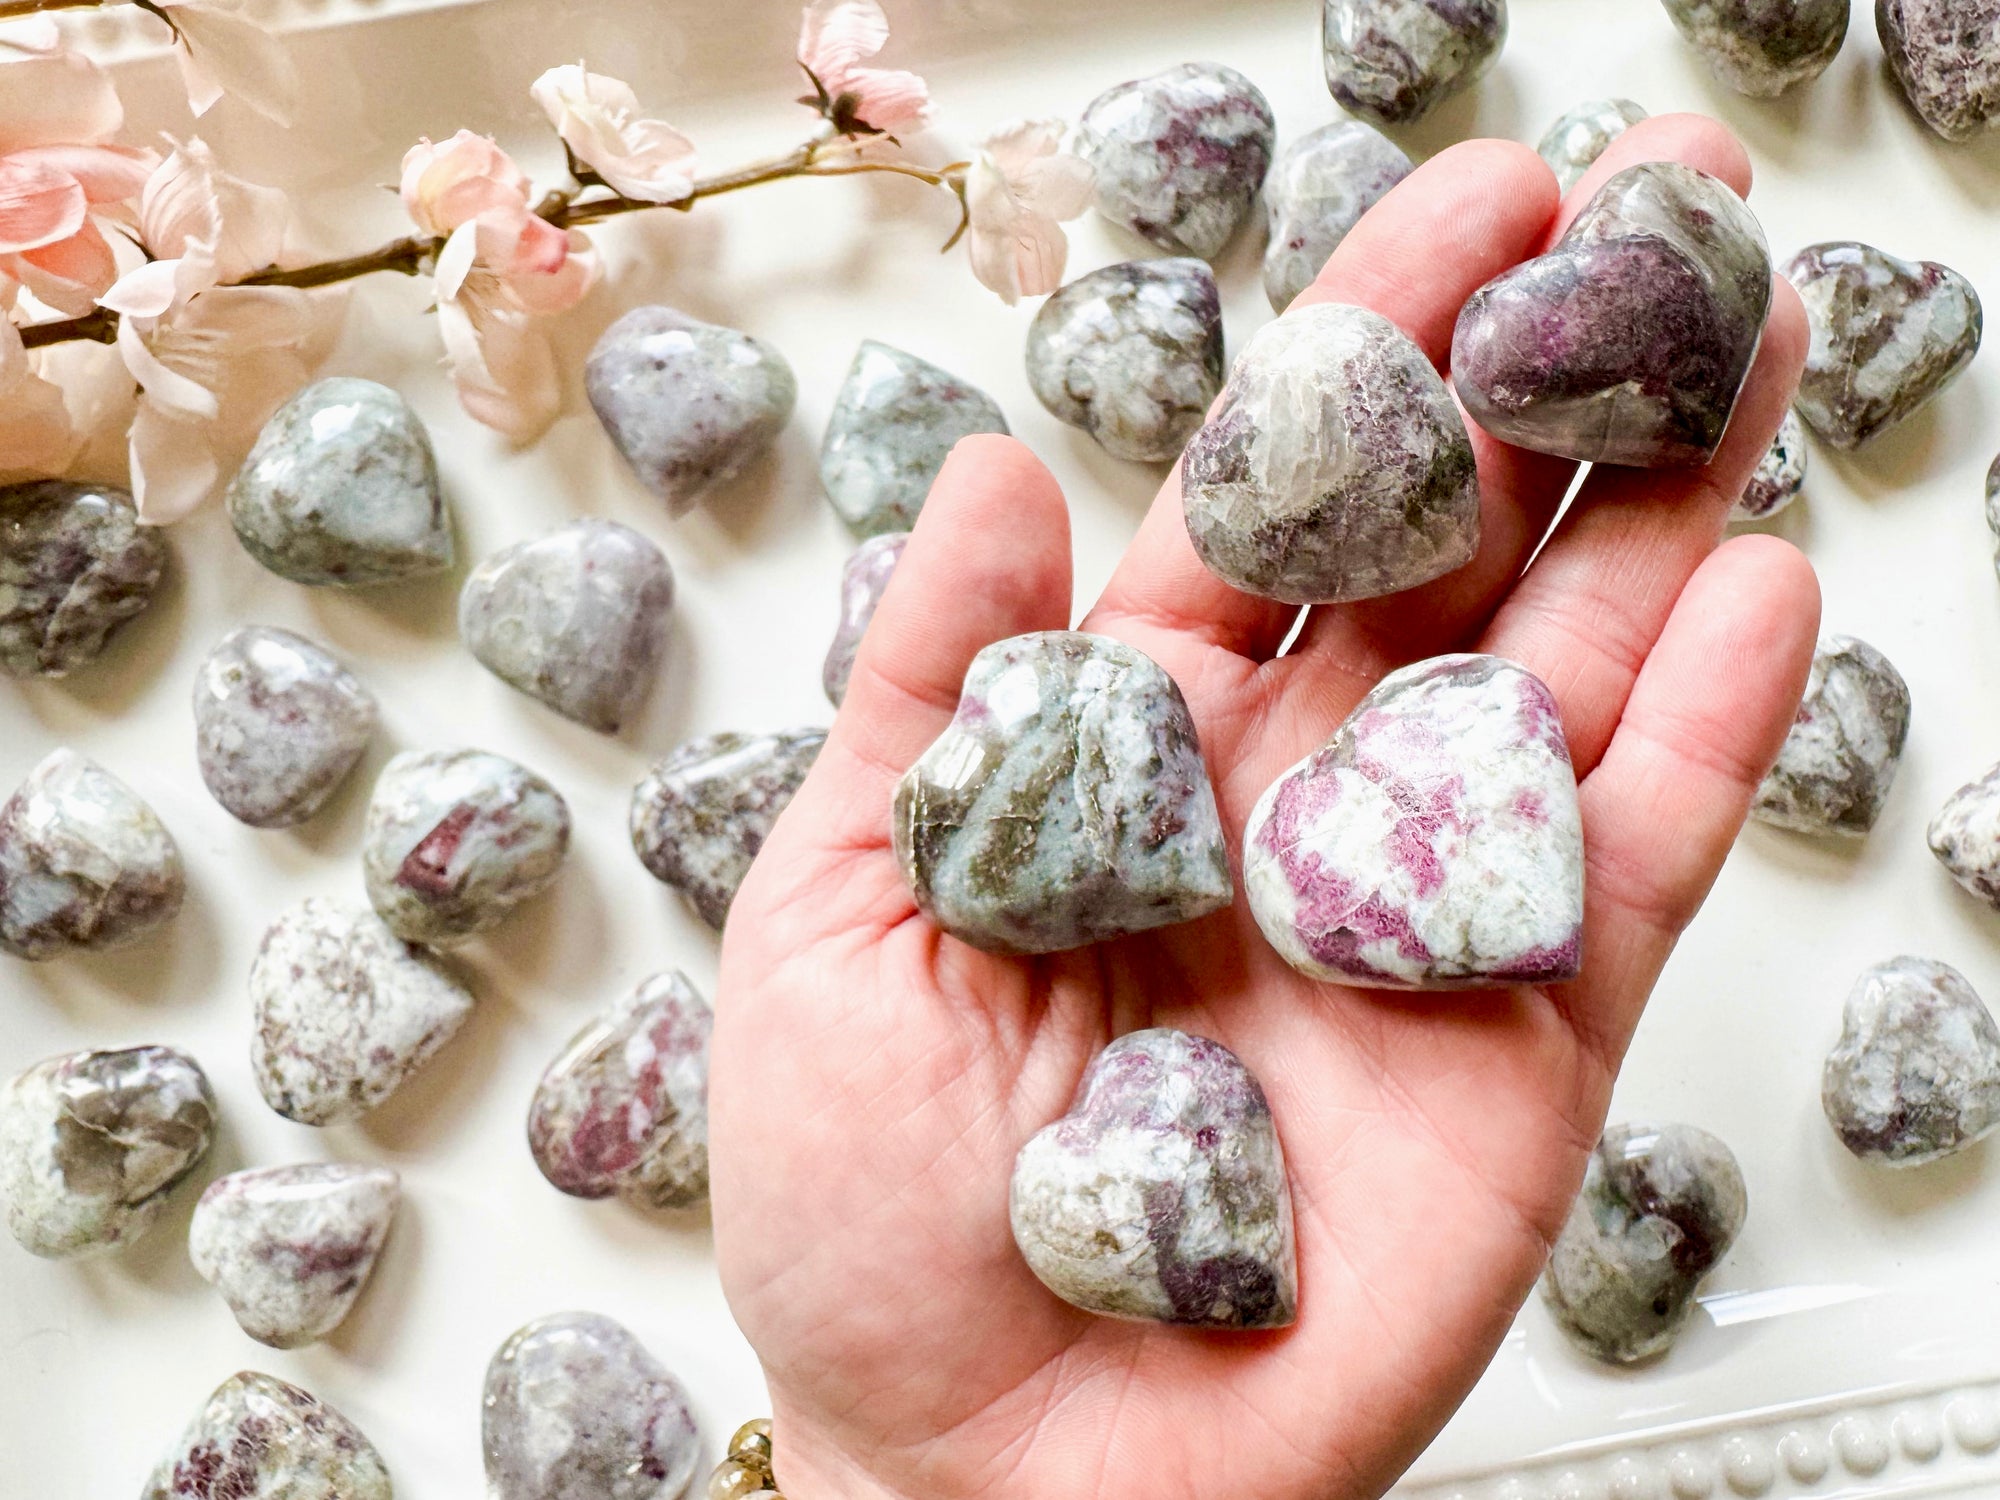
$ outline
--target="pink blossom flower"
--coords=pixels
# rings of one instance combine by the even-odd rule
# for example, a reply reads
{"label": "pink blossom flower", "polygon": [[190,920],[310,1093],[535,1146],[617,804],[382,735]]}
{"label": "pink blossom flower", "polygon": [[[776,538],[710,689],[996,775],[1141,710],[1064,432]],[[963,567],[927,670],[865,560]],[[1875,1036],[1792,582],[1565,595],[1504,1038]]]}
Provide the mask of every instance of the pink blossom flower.
{"label": "pink blossom flower", "polygon": [[815,0],[804,9],[798,56],[817,92],[799,101],[818,109],[843,134],[892,134],[920,126],[928,120],[931,107],[928,86],[921,77],[911,72],[862,66],[882,50],[889,37],[889,24],[878,0]]}
{"label": "pink blossom flower", "polygon": [[1052,293],[1061,283],[1069,246],[1059,223],[1080,216],[1091,200],[1094,175],[1087,162],[1059,150],[1065,128],[1059,120],[1019,121],[1001,128],[983,142],[966,174],[965,195],[968,218],[968,255],[975,276],[1011,306],[1021,297]]}
{"label": "pink blossom flower", "polygon": [[138,194],[156,158],[150,153],[106,144],[123,123],[122,108],[108,75],[92,61],[58,46],[52,27],[15,31],[0,48],[0,277],[9,288],[22,285],[50,307],[72,316],[86,314],[117,275],[114,255],[95,217]]}
{"label": "pink blossom flower", "polygon": [[0,315],[0,476],[9,482],[22,478],[60,474],[69,462],[76,445],[70,414],[61,389],[41,376],[14,322]]}
{"label": "pink blossom flower", "polygon": [[594,247],[580,231],[562,229],[532,212],[528,178],[492,140],[463,131],[444,143],[421,142],[406,155],[400,192],[413,219],[428,233],[447,236],[434,268],[438,316],[448,364],[463,407],[477,420],[521,442],[544,432],[560,405],[560,385],[545,331],[533,321],[572,308],[592,287],[601,269]]}
{"label": "pink blossom flower", "polygon": [[197,138],[176,147],[146,181],[138,208],[139,239],[152,259],[122,276],[100,297],[101,305],[126,316],[155,319],[210,288],[238,280],[274,265],[282,253],[289,217],[287,199],[281,191],[251,183],[221,169],[209,148]]}
{"label": "pink blossom flower", "polygon": [[240,0],[157,0],[158,12],[174,31],[174,50],[193,115],[204,116],[225,93],[279,125],[288,125],[299,82],[297,71],[283,43],[240,13]]}
{"label": "pink blossom flower", "polygon": [[672,202],[687,198],[693,189],[696,155],[692,141],[669,124],[640,117],[638,102],[630,86],[616,79],[591,73],[581,65],[564,65],[544,72],[531,87],[531,94],[576,160],[624,197],[651,202]]}

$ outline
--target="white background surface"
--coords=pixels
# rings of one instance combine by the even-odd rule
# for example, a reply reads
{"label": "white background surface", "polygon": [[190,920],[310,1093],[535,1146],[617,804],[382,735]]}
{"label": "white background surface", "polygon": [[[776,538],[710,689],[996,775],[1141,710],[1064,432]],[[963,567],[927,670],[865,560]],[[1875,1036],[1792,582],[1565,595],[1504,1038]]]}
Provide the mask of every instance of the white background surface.
{"label": "white background surface", "polygon": [[[624,831],[628,792],[651,759],[691,733],[826,721],[817,679],[848,539],[817,491],[816,438],[856,341],[874,336],[944,364],[988,389],[1066,484],[1076,520],[1080,599],[1100,585],[1160,476],[1113,460],[1039,410],[1020,367],[1029,308],[1007,310],[935,249],[953,224],[952,205],[907,182],[793,183],[598,231],[612,274],[565,326],[572,358],[625,306],[660,299],[772,339],[798,369],[801,405],[775,456],[696,515],[675,523],[626,474],[580,399],[542,445],[517,455],[462,417],[437,370],[423,287],[382,277],[360,286],[333,370],[395,383],[433,426],[466,560],[586,512],[636,525],[666,548],[681,583],[674,645],[649,715],[616,741],[566,723],[487,676],[457,647],[454,577],[354,597],[293,587],[253,565],[213,511],[174,531],[173,580],[101,664],[66,683],[0,684],[0,790],[60,742],[93,754],[157,807],[189,860],[191,899],[171,934],[125,954],[0,970],[0,1070],[73,1048],[171,1042],[201,1059],[221,1096],[224,1132],[202,1175],[305,1158],[381,1160],[403,1173],[407,1202],[374,1281],[347,1325],[322,1347],[282,1354],[252,1344],[185,1262],[183,1234],[195,1191],[134,1251],[106,1264],[44,1264],[0,1240],[0,1496],[129,1495],[215,1383],[245,1365],[301,1382],[351,1415],[376,1442],[407,1498],[477,1495],[481,1372],[504,1335],[532,1316],[579,1306],[623,1319],[691,1386],[711,1447],[763,1404],[755,1361],[728,1320],[702,1219],[664,1221],[559,1196],[541,1180],[523,1144],[523,1116],[538,1072],[585,1019],[650,971],[675,964],[712,987],[714,940],[633,858]],[[1901,1379],[2000,1371],[1995,1275],[2000,1183],[1986,1148],[1907,1176],[1868,1170],[1844,1157],[1817,1110],[1817,1071],[1854,973],[1900,950],[1946,959],[2000,998],[2000,919],[1957,891],[1922,847],[1928,812],[2000,753],[2000,604],[1980,512],[1981,476],[2000,439],[1993,360],[1986,356],[1928,412],[1853,460],[1816,448],[1805,501],[1777,523],[1820,567],[1830,628],[1868,638],[1901,667],[1916,697],[1912,743],[1886,816],[1866,844],[1842,850],[1752,829],[1669,971],[1635,1044],[1615,1112],[1699,1122],[1734,1145],[1753,1191],[1749,1229],[1712,1286],[1727,1327],[1704,1323],[1658,1368],[1612,1377],[1568,1357],[1534,1308],[1429,1465],[1495,1460],[1598,1432]],[[306,893],[361,899],[355,848],[372,774],[394,750],[466,743],[513,755],[548,775],[573,803],[578,839],[559,891],[465,954],[482,1006],[456,1042],[375,1116],[323,1132],[285,1122],[261,1104],[248,1070],[247,963],[270,916]],[[284,134],[225,104],[200,130],[241,173],[298,188],[312,250],[346,254],[402,232],[389,184],[408,143],[465,126],[498,133],[538,173],[558,165],[524,91],[543,67],[579,58],[630,80],[650,107],[694,133],[714,169],[788,147],[804,135],[790,2],[500,1],[300,35],[307,123]],[[1513,38],[1493,75],[1401,139],[1417,155],[1475,133],[1528,139],[1579,98],[1607,94],[1722,115],[1748,142],[1759,175],[1752,201],[1780,258],[1814,239],[1851,236],[1949,263],[1995,293],[2000,136],[1955,149],[1929,137],[1888,90],[1865,4],[1842,57],[1816,85],[1772,105],[1712,85],[1652,0],[1514,0]],[[941,163],[1003,117],[1076,113],[1103,86],[1191,58],[1233,63],[1269,94],[1284,142],[1336,116],[1320,79],[1314,0],[888,0],[899,35],[885,61],[931,77],[942,129],[920,148]],[[385,732],[332,810],[294,834],[249,831],[210,801],[196,773],[187,700],[196,663],[229,627],[284,624],[330,644],[378,693]],[[1253,230],[1220,263],[1231,353],[1266,317]],[[127,70],[134,136],[191,129],[165,67]],[[1088,219],[1076,235],[1071,274],[1149,250]]]}

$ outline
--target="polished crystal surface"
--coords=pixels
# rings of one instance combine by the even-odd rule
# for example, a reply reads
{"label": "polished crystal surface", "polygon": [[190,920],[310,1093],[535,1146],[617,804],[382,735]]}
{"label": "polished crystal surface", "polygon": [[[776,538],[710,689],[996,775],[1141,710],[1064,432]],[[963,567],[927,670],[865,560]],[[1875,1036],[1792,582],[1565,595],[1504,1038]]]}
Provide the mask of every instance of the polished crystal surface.
{"label": "polished crystal surface", "polygon": [[1183,508],[1194,549],[1211,571],[1245,592],[1293,603],[1331,603],[1371,598],[1414,587],[1466,564],[1478,550],[1480,493],[1472,445],[1450,392],[1423,352],[1386,318],[1356,306],[1324,303],[1293,310],[1261,328],[1239,355],[1216,411],[1188,443],[1182,466]]}
{"label": "polished crystal surface", "polygon": [[857,536],[866,537],[912,529],[933,482],[957,441],[973,434],[1010,432],[1003,413],[989,395],[942,368],[880,342],[865,339],[859,347],[828,419],[820,454],[821,481],[836,512]]}
{"label": "polished crystal surface", "polygon": [[455,548],[431,444],[424,426],[401,394],[375,382],[347,376],[316,381],[291,398],[267,423],[225,496],[230,519],[244,548],[271,572],[304,585],[363,587],[423,576],[450,568]]}
{"label": "polished crystal surface", "polygon": [[1515,445],[1583,461],[1642,467],[1704,465],[1719,445],[1760,338],[1771,295],[1770,264],[1762,231],[1741,200],[1721,181],[1678,163],[1653,161],[1619,172],[1597,193],[1550,252],[1501,275],[1474,294],[1459,315],[1451,359],[1452,380],[1469,416],[1493,435]]}
{"label": "polished crystal surface", "polygon": [[625,313],[600,336],[586,363],[584,388],[603,427],[641,482],[679,515],[742,471],[771,446],[791,415],[797,392],[795,377],[784,357],[763,341],[733,329],[706,323],[668,307],[648,304]]}
{"label": "polished crystal surface", "polygon": [[1949,141],[1966,141],[2000,121],[2000,0],[1876,0],[1875,11],[1878,35],[1891,74],[1920,118],[1936,133]]}
{"label": "polished crystal surface", "polygon": [[1293,967],[1313,978],[1385,988],[1440,989],[1558,981],[1574,977],[1581,963],[1584,875],[1582,828],[1575,779],[1555,702],[1543,682],[1514,663],[1492,656],[1456,655],[1421,662],[1382,679],[1322,748],[1287,771],[1258,799],[1245,828],[1242,871],[1252,913],[1272,946]]}
{"label": "polished crystal surface", "polygon": [[265,1374],[245,1371],[231,1377],[215,1390],[174,1448],[156,1469],[140,1500],[392,1500],[392,1484],[381,1457],[358,1428],[341,1413],[304,1390]]}
{"label": "polished crystal surface", "polygon": [[1614,98],[1589,100],[1579,104],[1553,122],[1539,142],[1536,150],[1556,175],[1561,190],[1566,193],[1580,181],[1589,168],[1618,136],[1649,116],[1642,107],[1629,99]]}
{"label": "polished crystal surface", "polygon": [[1750,813],[1760,821],[1805,833],[1863,835],[1875,824],[1886,802],[1908,736],[1911,708],[1909,689],[1897,669],[1875,648],[1850,636],[1830,636],[1819,642],[1801,705],[1776,761],[1759,788]]}
{"label": "polished crystal surface", "polygon": [[1717,78],[1745,95],[1770,99],[1823,73],[1839,52],[1847,31],[1851,0],[1663,0],[1668,14]]}
{"label": "polished crystal surface", "polygon": [[1943,805],[1930,823],[1927,838],[1933,854],[1959,884],[1986,902],[2000,909],[2000,765],[1995,766],[1979,779],[1958,789]]}
{"label": "polished crystal surface", "polygon": [[1804,430],[1796,412],[1788,409],[1770,446],[1730,513],[1732,523],[1767,519],[1783,510],[1795,500],[1803,487],[1808,465],[1808,453]]}
{"label": "polished crystal surface", "polygon": [[160,528],[140,526],[129,495],[115,489],[57,480],[42,480],[0,488],[0,673],[18,677],[62,677],[94,661],[118,629],[148,607],[165,566],[168,550]]}
{"label": "polished crystal surface", "polygon": [[198,671],[193,696],[198,765],[209,791],[226,811],[253,828],[296,826],[321,809],[360,760],[377,727],[378,705],[363,684],[325,649],[289,631],[249,625],[232,633],[216,646]]}
{"label": "polished crystal surface", "polygon": [[1263,283],[1273,309],[1281,312],[1314,281],[1332,253],[1367,211],[1414,168],[1404,151],[1362,120],[1342,120],[1316,129],[1290,144],[1272,166],[1263,191],[1268,233],[1263,263]]}
{"label": "polished crystal surface", "polygon": [[1016,1243],[1036,1276],[1054,1293],[1083,1310],[1114,1317],[1233,1329],[1286,1327],[1297,1314],[1296,1256],[1290,1192],[1280,1143],[1263,1090],[1239,1058],[1219,1043],[1171,1029],[1152,1029],[1121,1036],[1092,1061],[1068,1114],[1033,1137],[1017,1156],[1010,1189],[1010,1219]]}
{"label": "polished crystal surface", "polygon": [[673,573],[660,549],[635,530],[605,519],[585,518],[493,554],[469,574],[459,600],[459,635],[476,659],[505,682],[570,719],[602,733],[615,734],[640,710],[656,679],[665,644],[674,590]]}
{"label": "polished crystal surface", "polygon": [[920,908],[948,933],[988,951],[1027,954],[1059,951],[1194,918],[1230,904],[1233,888],[1215,797],[1186,703],[1167,673],[1134,648],[1106,637],[1070,631],[1022,635],[987,646],[972,660],[953,721],[903,778],[895,792],[891,828],[896,853]]}
{"label": "polished crystal surface", "polygon": [[908,532],[892,532],[869,538],[851,553],[843,568],[840,592],[840,620],[822,668],[822,685],[829,700],[837,707],[844,702],[847,686],[863,638],[910,537]]}
{"label": "polished crystal surface", "polygon": [[1497,59],[1508,34],[1507,0],[1323,0],[1323,40],[1325,81],[1335,101],[1351,113],[1385,124],[1408,124],[1424,116],[1449,96],[1473,84]]}
{"label": "polished crystal surface", "polygon": [[1812,338],[1794,404],[1815,433],[1838,448],[1854,449],[1913,414],[1965,370],[1979,347],[1984,320],[1980,299],[1969,281],[1952,269],[1932,262],[1911,263],[1857,241],[1835,241],[1809,246],[1782,268],[1805,302]]}
{"label": "polished crystal surface", "polygon": [[1106,217],[1172,254],[1215,258],[1248,217],[1272,158],[1276,126],[1269,103],[1247,76],[1216,63],[1189,63],[1108,89],[1089,104],[1078,121],[1075,150],[1094,170],[1097,207]]}
{"label": "polished crystal surface", "polygon": [[1223,384],[1223,341],[1219,293],[1211,270],[1199,259],[1179,258],[1115,264],[1070,282],[1046,300],[1031,324],[1027,349],[1028,376],[1039,401],[1060,420],[1087,432],[1115,457],[1163,463],[1176,457]]}

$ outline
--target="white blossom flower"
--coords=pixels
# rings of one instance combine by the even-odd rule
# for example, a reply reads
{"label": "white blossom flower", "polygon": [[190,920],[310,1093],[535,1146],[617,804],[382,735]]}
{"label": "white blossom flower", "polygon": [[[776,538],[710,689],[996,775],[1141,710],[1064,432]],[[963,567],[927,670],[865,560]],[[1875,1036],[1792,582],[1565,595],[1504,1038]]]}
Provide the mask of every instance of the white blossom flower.
{"label": "white blossom flower", "polygon": [[1061,284],[1069,246],[1060,224],[1081,215],[1091,200],[1094,175],[1088,163],[1060,149],[1065,127],[1059,120],[1015,121],[985,139],[968,169],[964,191],[968,218],[968,255],[975,276],[1012,306],[1022,297],[1049,294]]}
{"label": "white blossom flower", "polygon": [[669,124],[641,117],[637,97],[627,84],[572,63],[545,71],[531,87],[531,94],[576,160],[625,198],[662,203],[684,200],[693,191],[696,155],[692,141]]}
{"label": "white blossom flower", "polygon": [[210,288],[241,279],[276,263],[283,249],[290,214],[286,196],[279,190],[251,183],[221,169],[207,145],[197,137],[175,147],[147,181],[139,203],[139,239],[151,259],[118,279],[100,300],[102,306],[129,317],[158,318]]}

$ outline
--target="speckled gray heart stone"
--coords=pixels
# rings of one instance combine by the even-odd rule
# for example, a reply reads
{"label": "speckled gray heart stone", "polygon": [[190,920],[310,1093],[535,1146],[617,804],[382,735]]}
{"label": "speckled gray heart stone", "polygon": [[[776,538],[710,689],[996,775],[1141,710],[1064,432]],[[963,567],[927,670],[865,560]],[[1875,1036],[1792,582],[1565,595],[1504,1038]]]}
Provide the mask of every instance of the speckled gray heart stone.
{"label": "speckled gray heart stone", "polygon": [[1767,519],[1788,507],[1800,494],[1805,480],[1809,456],[1803,427],[1795,411],[1788,409],[1772,442],[1730,513],[1732,523]]}
{"label": "speckled gray heart stone", "polygon": [[1499,56],[1508,33],[1507,0],[1324,0],[1322,38],[1325,80],[1335,101],[1352,113],[1383,124],[1407,124],[1423,117],[1447,98],[1474,83]]}
{"label": "speckled gray heart stone", "polygon": [[1890,73],[1919,117],[1937,134],[1949,141],[1966,141],[2000,121],[2000,0],[1876,0],[1875,11],[1878,34]]}
{"label": "speckled gray heart stone", "polygon": [[1960,788],[1941,807],[1928,827],[1928,844],[1937,859],[1961,886],[1990,905],[2000,908],[2000,764],[1979,779]]}
{"label": "speckled gray heart stone", "polygon": [[341,1413],[304,1390],[265,1374],[245,1371],[231,1377],[215,1390],[174,1448],[155,1470],[140,1500],[392,1500],[392,1483],[381,1457],[358,1428]]}
{"label": "speckled gray heart stone", "polygon": [[204,782],[219,804],[242,822],[257,828],[290,827],[306,820],[322,808],[359,761],[375,731],[379,715],[375,700],[359,680],[326,651],[292,632],[270,627],[248,626],[231,633],[209,655],[198,672],[192,700],[198,763]]}
{"label": "speckled gray heart stone", "polygon": [[998,405],[983,391],[943,369],[904,351],[867,339],[859,346],[829,418],[820,453],[821,481],[836,512],[858,537],[910,530],[951,449],[961,438],[980,433],[1008,434],[1009,427]]}
{"label": "speckled gray heart stone", "polygon": [[910,533],[896,532],[872,537],[856,548],[843,567],[840,595],[841,617],[822,668],[822,685],[829,700],[837,707],[844,703],[845,692],[863,638],[907,544]]}
{"label": "speckled gray heart stone", "polygon": [[271,572],[310,586],[364,587],[424,576],[448,569],[455,558],[452,531],[427,430],[398,392],[370,380],[333,376],[308,386],[285,403],[265,426],[225,496],[229,517],[244,548]]}
{"label": "speckled gray heart stone", "polygon": [[118,628],[147,608],[169,553],[161,529],[139,525],[130,497],[118,490],[57,480],[44,480],[0,488],[0,671],[19,677],[62,677],[94,661]]}
{"label": "speckled gray heart stone", "polygon": [[1799,832],[1859,836],[1868,832],[1880,816],[1896,774],[1909,731],[1911,700],[1906,682],[1888,659],[1868,643],[1846,636],[1827,636],[1817,646],[1804,696],[1778,758],[1759,786],[1750,815],[1762,822]]}
{"label": "speckled gray heart stone", "polygon": [[1669,17],[1701,56],[1713,75],[1735,90],[1752,97],[1771,98],[1822,74],[1838,54],[1847,31],[1851,0],[1663,0]]}
{"label": "speckled gray heart stone", "polygon": [[1576,185],[1617,136],[1649,116],[1639,104],[1620,98],[1589,100],[1577,105],[1554,121],[1538,142],[1537,152],[1557,176],[1559,186],[1565,194]]}
{"label": "speckled gray heart stone", "polygon": [[1374,128],[1358,120],[1342,120],[1322,127],[1293,142],[1278,158],[1267,177],[1263,194],[1269,231],[1262,269],[1264,287],[1273,309],[1282,312],[1317,276],[1335,249],[1365,213],[1414,168],[1408,155]]}
{"label": "speckled gray heart stone", "polygon": [[745,333],[703,322],[666,306],[646,305],[628,311],[608,328],[595,344],[585,366],[586,394],[603,427],[641,482],[679,515],[693,507],[706,493],[730,480],[768,449],[788,420],[796,400],[796,380],[787,362],[773,347]]}
{"label": "speckled gray heart stone", "polygon": [[615,734],[640,710],[658,675],[674,593],[673,573],[660,549],[636,531],[609,520],[588,517],[495,553],[469,574],[459,601],[460,636],[475,658],[505,682],[566,717],[602,733]]}

